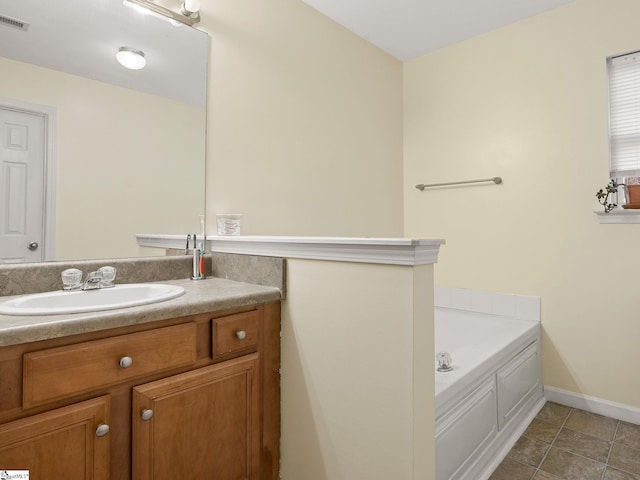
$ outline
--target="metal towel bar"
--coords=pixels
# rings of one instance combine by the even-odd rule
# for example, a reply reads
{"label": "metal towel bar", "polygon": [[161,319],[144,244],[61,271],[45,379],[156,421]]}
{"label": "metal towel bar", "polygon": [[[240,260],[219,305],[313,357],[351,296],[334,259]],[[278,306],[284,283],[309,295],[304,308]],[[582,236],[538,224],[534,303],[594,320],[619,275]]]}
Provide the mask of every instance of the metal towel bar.
{"label": "metal towel bar", "polygon": [[491,182],[495,184],[502,184],[502,177],[491,177],[491,178],[472,180],[452,182],[439,183],[431,184],[419,184],[414,187],[422,191],[426,188],[434,187],[447,186],[478,183]]}

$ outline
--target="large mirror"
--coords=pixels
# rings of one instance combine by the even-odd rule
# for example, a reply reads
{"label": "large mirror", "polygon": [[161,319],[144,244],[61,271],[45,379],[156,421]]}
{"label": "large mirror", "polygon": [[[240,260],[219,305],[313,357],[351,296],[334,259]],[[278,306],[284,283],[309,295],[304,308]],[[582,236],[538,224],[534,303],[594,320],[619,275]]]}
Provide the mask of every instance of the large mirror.
{"label": "large mirror", "polygon": [[[130,257],[145,254],[136,244],[135,233],[181,234],[200,233],[205,204],[205,147],[208,38],[205,32],[131,9],[120,0],[66,0],[59,2],[36,0],[0,0],[0,190],[0,263]],[[116,61],[116,53],[123,46],[143,51],[147,66],[139,70],[127,70]]]}

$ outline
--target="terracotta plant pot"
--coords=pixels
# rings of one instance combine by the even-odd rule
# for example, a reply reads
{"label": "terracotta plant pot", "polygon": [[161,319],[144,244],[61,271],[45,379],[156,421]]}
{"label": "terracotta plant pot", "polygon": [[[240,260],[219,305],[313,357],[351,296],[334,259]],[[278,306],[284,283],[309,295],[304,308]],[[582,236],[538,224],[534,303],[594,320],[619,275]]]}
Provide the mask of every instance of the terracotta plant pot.
{"label": "terracotta plant pot", "polygon": [[629,204],[640,204],[640,185],[627,185],[628,199]]}

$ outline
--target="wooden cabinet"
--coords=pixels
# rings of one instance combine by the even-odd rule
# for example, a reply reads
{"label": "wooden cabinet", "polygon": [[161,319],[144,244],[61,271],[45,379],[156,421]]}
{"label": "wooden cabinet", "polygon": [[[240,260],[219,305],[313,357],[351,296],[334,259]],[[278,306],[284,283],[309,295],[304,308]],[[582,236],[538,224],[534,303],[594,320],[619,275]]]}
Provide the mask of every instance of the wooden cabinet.
{"label": "wooden cabinet", "polygon": [[172,480],[178,478],[216,478],[232,480],[258,479],[260,464],[260,398],[257,354],[250,355],[133,388],[133,477],[137,480]]}
{"label": "wooden cabinet", "polygon": [[110,478],[110,444],[107,427],[110,421],[109,396],[103,396],[98,398],[0,425],[0,468],[10,470],[30,470],[30,478],[39,479],[49,479],[62,478],[70,480],[81,480],[85,479],[106,480]]}
{"label": "wooden cabinet", "polygon": [[61,478],[77,480],[158,480],[178,478],[206,478],[210,480],[274,480],[278,479],[280,418],[279,372],[280,360],[280,303],[276,302],[216,313],[202,314],[52,340],[0,348],[0,383],[3,389],[0,399],[0,469],[30,470],[32,478]]}

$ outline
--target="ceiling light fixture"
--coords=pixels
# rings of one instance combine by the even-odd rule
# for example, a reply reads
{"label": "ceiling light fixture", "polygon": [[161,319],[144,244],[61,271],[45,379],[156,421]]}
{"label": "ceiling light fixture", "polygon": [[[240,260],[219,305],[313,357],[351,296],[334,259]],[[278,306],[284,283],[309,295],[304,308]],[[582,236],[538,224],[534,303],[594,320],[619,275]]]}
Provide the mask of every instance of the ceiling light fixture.
{"label": "ceiling light fixture", "polygon": [[133,70],[138,70],[143,68],[146,64],[145,54],[141,51],[130,47],[123,47],[125,46],[119,48],[116,57],[119,63],[126,68]]}
{"label": "ceiling light fixture", "polygon": [[200,5],[199,0],[184,0],[180,8],[180,12],[176,12],[165,7],[157,4],[150,0],[123,0],[124,5],[138,9],[136,10],[144,9],[149,12],[159,15],[167,19],[191,26],[192,26],[200,21],[200,17],[199,13]]}

